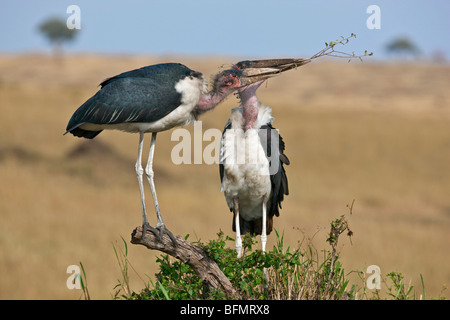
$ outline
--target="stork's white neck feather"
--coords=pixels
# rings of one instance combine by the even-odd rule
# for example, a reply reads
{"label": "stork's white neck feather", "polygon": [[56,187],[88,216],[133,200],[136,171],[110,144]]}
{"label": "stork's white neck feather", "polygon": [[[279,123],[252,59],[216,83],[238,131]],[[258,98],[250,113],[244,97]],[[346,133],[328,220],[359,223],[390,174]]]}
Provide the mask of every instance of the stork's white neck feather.
{"label": "stork's white neck feather", "polygon": [[[268,124],[272,124],[274,120],[272,113],[272,109],[259,101],[258,102],[258,113],[257,118],[253,125],[252,129],[258,129],[262,126]],[[244,129],[245,124],[245,120],[243,115],[243,111],[244,111],[242,107],[238,107],[233,109],[230,117],[230,121],[233,129]]]}

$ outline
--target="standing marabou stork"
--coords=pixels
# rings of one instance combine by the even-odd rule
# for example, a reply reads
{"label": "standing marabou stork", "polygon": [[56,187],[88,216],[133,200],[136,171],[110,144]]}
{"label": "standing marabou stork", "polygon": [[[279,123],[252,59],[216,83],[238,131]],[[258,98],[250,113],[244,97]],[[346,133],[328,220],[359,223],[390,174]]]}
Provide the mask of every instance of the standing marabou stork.
{"label": "standing marabou stork", "polygon": [[289,165],[289,160],[284,154],[285,145],[277,130],[272,125],[273,120],[271,108],[260,102],[256,96],[256,92],[260,85],[267,79],[283,72],[308,63],[310,59],[276,59],[272,60],[242,61],[233,66],[231,70],[239,70],[243,72],[242,78],[250,81],[241,81],[243,85],[238,91],[242,106],[234,109],[225,127],[221,141],[220,164],[221,189],[224,193],[228,205],[233,214],[233,229],[236,233],[236,250],[239,258],[241,254],[242,246],[241,234],[261,235],[262,251],[265,251],[267,236],[273,229],[273,216],[279,216],[279,209],[284,198],[288,193],[288,181],[283,165]]}
{"label": "standing marabou stork", "polygon": [[[211,92],[206,92],[207,85],[201,73],[192,70],[181,64],[175,63],[164,63],[145,67],[125,72],[105,80],[100,85],[100,90],[76,110],[68,124],[66,130],[75,136],[91,139],[95,137],[104,129],[116,129],[133,133],[139,133],[139,143],[137,161],[135,167],[138,180],[142,207],[143,227],[143,237],[148,229],[160,238],[163,232],[167,233],[175,245],[176,242],[172,234],[165,227],[158,204],[154,182],[153,161],[157,132],[188,124],[207,111],[211,110],[227,96],[242,85],[239,76],[242,72],[238,70],[226,70],[215,76]],[[144,194],[143,181],[143,175],[144,171],[141,164],[144,134],[148,132],[152,132],[149,157],[145,170],[151,189],[157,216],[157,223],[155,228],[151,227],[147,217]],[[245,79],[245,83],[252,83],[252,79]]]}

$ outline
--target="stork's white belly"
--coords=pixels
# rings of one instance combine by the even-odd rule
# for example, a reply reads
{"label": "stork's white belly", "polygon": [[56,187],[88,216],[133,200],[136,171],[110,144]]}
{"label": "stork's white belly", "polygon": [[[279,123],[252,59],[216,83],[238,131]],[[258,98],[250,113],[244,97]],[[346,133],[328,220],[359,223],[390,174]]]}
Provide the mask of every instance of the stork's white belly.
{"label": "stork's white belly", "polygon": [[188,124],[195,119],[192,113],[194,106],[192,105],[180,105],[179,107],[164,117],[156,121],[152,122],[127,122],[115,124],[101,124],[85,123],[79,127],[85,130],[97,131],[107,129],[112,129],[124,131],[129,132],[158,132],[168,130],[178,126],[183,126]]}
{"label": "stork's white belly", "polygon": [[262,205],[263,197],[269,198],[271,190],[271,184],[269,170],[269,164],[259,138],[258,134],[258,130],[250,129],[245,132],[241,129],[231,129],[226,131],[223,138],[223,149],[225,153],[222,156],[222,162],[224,166],[224,178],[222,182],[222,190],[224,191],[227,202],[230,208],[234,207],[233,199],[237,197],[239,201],[239,214],[246,220],[252,220],[262,216]]}

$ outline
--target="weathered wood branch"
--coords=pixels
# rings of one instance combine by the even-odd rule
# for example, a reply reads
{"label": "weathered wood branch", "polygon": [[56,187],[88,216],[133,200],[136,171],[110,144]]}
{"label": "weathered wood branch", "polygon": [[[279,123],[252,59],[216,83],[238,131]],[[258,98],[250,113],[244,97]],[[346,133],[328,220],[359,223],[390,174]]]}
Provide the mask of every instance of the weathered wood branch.
{"label": "weathered wood branch", "polygon": [[169,236],[164,233],[161,240],[148,230],[142,239],[142,227],[140,227],[135,228],[131,236],[131,243],[142,245],[152,250],[157,250],[168,254],[191,266],[198,276],[202,279],[203,283],[212,288],[222,290],[229,299],[240,299],[240,296],[229,280],[220,269],[215,261],[209,257],[203,248],[190,242],[179,236],[174,236],[179,246],[174,246]]}

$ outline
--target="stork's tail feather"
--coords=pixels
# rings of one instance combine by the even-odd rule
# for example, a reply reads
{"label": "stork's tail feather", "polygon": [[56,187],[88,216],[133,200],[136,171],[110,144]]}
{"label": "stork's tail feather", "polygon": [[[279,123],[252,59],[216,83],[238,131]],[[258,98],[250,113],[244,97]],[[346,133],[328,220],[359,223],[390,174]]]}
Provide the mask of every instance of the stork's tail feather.
{"label": "stork's tail feather", "polygon": [[102,130],[98,131],[90,131],[82,129],[77,126],[67,130],[64,134],[70,133],[77,137],[83,137],[88,139],[92,139],[96,137],[98,134],[102,132]]}
{"label": "stork's tail feather", "polygon": [[[243,219],[241,216],[239,221],[240,227],[240,231],[241,235],[248,233],[253,236],[257,235],[261,235],[262,231],[262,218],[257,219],[248,221]],[[266,233],[268,236],[271,232],[273,228],[273,217],[268,216],[267,219]],[[235,214],[233,217],[233,221],[232,228],[234,232],[236,231],[235,224],[235,216],[236,218]]]}

